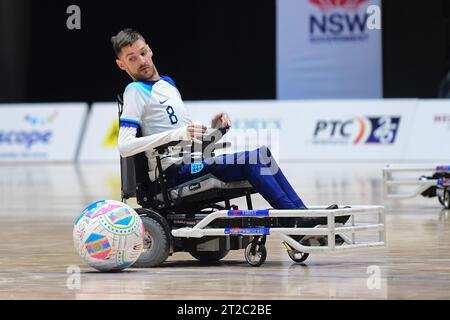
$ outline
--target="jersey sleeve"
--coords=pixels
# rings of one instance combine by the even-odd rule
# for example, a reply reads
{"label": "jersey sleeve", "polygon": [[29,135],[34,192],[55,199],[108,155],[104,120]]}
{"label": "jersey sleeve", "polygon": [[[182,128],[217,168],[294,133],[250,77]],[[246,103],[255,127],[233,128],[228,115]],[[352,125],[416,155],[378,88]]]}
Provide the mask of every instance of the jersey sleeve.
{"label": "jersey sleeve", "polygon": [[171,77],[164,75],[160,77],[162,78],[160,79],[162,79],[167,82],[174,87],[177,88],[175,83],[173,79]]}
{"label": "jersey sleeve", "polygon": [[133,83],[128,85],[124,93],[124,102],[123,111],[120,117],[120,127],[130,127],[138,129],[141,125],[141,121],[144,108],[146,103],[145,98],[145,92],[138,86]]}

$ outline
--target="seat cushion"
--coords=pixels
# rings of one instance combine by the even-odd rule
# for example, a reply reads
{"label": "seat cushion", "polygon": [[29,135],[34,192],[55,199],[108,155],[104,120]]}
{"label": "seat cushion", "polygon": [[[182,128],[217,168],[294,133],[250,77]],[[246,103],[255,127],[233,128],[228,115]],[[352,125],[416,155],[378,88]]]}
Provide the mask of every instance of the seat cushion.
{"label": "seat cushion", "polygon": [[[224,182],[211,174],[208,174],[171,188],[168,191],[170,195],[173,200],[179,199],[203,192],[214,189],[228,190],[237,189],[241,189],[252,188],[251,184],[247,181],[240,181]],[[157,200],[163,201],[163,197],[161,193],[157,195]]]}

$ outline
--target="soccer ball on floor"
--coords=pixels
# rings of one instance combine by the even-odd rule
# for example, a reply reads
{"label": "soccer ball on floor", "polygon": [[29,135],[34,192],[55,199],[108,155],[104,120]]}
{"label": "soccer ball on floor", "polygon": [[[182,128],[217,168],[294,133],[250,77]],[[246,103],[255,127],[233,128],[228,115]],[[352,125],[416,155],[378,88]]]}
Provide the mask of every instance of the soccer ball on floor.
{"label": "soccer ball on floor", "polygon": [[143,246],[144,228],[142,221],[138,214],[132,208],[121,202],[113,200],[101,200],[90,205],[84,210],[75,223],[73,234],[74,246],[79,255],[92,267],[100,271],[120,271],[130,266],[137,261],[142,251]]}

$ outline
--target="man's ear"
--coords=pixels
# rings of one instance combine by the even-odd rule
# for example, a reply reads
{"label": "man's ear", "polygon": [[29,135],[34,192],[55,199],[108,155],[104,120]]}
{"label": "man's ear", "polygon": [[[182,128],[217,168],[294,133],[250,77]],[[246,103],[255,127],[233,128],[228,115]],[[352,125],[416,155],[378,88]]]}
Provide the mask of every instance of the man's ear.
{"label": "man's ear", "polygon": [[150,56],[153,56],[153,53],[151,49],[147,43],[146,45],[147,49],[149,50]]}
{"label": "man's ear", "polygon": [[120,59],[116,59],[116,63],[120,69],[127,71],[126,70],[125,65]]}

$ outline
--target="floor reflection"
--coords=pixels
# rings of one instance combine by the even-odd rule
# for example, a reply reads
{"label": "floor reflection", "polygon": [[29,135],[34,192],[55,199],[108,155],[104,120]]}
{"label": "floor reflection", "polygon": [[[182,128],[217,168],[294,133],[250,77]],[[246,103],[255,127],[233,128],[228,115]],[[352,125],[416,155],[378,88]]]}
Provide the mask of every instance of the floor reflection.
{"label": "floor reflection", "polygon": [[[72,242],[73,222],[88,204],[101,199],[120,199],[120,172],[118,164],[112,163],[70,165],[66,164],[0,165],[0,217],[4,226],[0,235],[0,299],[46,298],[51,299],[153,299],[228,299],[277,299],[281,298],[296,299],[338,298],[351,299],[422,298],[427,299],[450,298],[450,275],[448,267],[450,262],[450,210],[444,210],[435,199],[416,198],[406,201],[386,201],[382,196],[381,173],[384,164],[314,163],[280,163],[286,175],[305,202],[310,205],[345,204],[385,204],[387,214],[387,247],[346,253],[311,255],[304,264],[293,264],[277,237],[269,237],[267,262],[260,268],[249,267],[245,262],[243,251],[233,251],[221,262],[207,265],[201,264],[186,253],[173,254],[162,267],[153,269],[130,269],[122,273],[104,274],[93,271],[76,255]],[[70,266],[80,266],[80,288],[72,290],[67,285],[70,275],[66,272]],[[268,207],[267,203],[260,196],[254,195],[255,207]],[[239,199],[234,202],[242,207],[246,201]]]}

